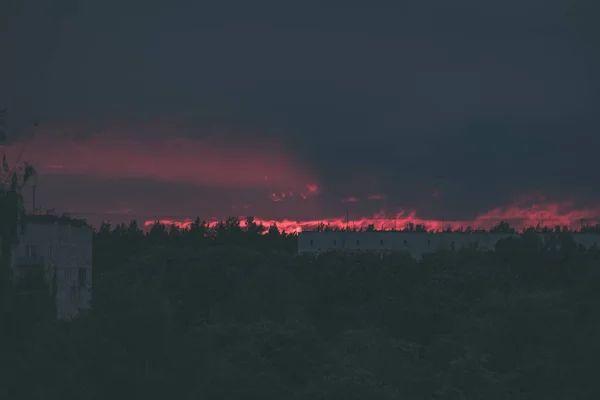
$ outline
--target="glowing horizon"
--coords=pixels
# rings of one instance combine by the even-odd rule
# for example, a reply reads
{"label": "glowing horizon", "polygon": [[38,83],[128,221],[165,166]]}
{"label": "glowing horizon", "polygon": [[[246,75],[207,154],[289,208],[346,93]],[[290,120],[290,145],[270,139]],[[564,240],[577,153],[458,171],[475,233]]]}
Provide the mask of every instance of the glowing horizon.
{"label": "glowing horizon", "polygon": [[[11,163],[27,145],[26,160],[36,166],[41,177],[56,181],[61,179],[66,194],[54,198],[55,208],[72,215],[93,216],[93,226],[101,219],[117,222],[135,218],[141,226],[147,227],[158,221],[166,225],[188,227],[196,217],[193,210],[202,210],[199,214],[219,217],[203,218],[213,225],[228,215],[238,215],[243,225],[245,216],[252,215],[257,223],[269,226],[276,224],[281,231],[299,232],[323,225],[335,228],[349,228],[363,229],[373,224],[377,230],[403,229],[407,224],[422,225],[426,230],[435,231],[460,228],[489,229],[501,221],[507,221],[515,230],[533,226],[553,227],[557,225],[579,228],[581,219],[592,225],[600,222],[600,202],[576,207],[577,194],[564,192],[551,200],[537,193],[518,194],[514,202],[500,207],[489,207],[493,200],[473,207],[479,213],[468,219],[430,218],[432,208],[440,210],[447,194],[438,184],[421,180],[416,185],[403,187],[404,191],[414,190],[420,197],[418,201],[406,202],[401,209],[393,182],[383,180],[377,171],[350,176],[333,184],[318,168],[276,141],[266,139],[249,142],[241,136],[216,134],[194,139],[172,130],[170,137],[159,136],[160,127],[140,126],[100,132],[92,131],[77,141],[61,133],[62,127],[49,127],[39,131],[29,142],[14,142],[3,147]],[[147,189],[175,183],[180,190],[176,196],[167,191],[153,192]],[[146,192],[138,193],[127,186],[144,181]],[[354,217],[346,221],[346,213],[338,212],[340,203]],[[100,180],[104,192],[90,190]],[[43,184],[38,189],[38,204],[42,204]],[[93,183],[80,190],[74,182]],[[177,217],[170,216],[165,210],[176,210]],[[444,205],[448,217],[453,213]],[[76,209],[90,211],[77,213]],[[51,189],[45,193],[52,197]]]}
{"label": "glowing horizon", "polygon": [[[582,221],[592,225],[600,223],[600,206],[593,208],[574,208],[570,202],[561,203],[538,203],[527,207],[516,204],[507,207],[495,208],[480,214],[472,220],[435,220],[418,218],[416,211],[406,212],[399,212],[391,215],[382,211],[374,216],[347,220],[341,217],[337,217],[309,220],[303,220],[283,219],[279,220],[254,217],[255,222],[267,227],[276,224],[280,231],[290,233],[297,233],[315,228],[320,225],[338,228],[364,229],[371,225],[380,230],[388,230],[403,229],[409,224],[420,225],[429,231],[437,231],[449,228],[453,230],[470,227],[474,229],[483,229],[488,230],[502,221],[508,222],[512,228],[519,230],[533,226],[547,227],[566,226],[572,229],[576,226],[580,226]],[[153,220],[145,220],[143,226],[148,227],[158,222],[167,226],[174,225],[180,228],[189,228],[195,217],[181,219],[161,218]],[[205,220],[211,227],[224,220]],[[239,216],[241,227],[245,226],[245,216]]]}

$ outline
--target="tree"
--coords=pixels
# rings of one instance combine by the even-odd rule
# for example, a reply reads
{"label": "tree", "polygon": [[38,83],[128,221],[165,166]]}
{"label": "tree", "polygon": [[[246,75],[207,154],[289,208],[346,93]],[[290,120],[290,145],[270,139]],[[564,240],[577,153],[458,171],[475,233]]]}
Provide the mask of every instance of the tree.
{"label": "tree", "polygon": [[2,148],[2,162],[0,166],[0,296],[1,306],[6,304],[8,294],[10,290],[11,281],[10,260],[12,253],[12,249],[18,242],[20,228],[24,228],[25,221],[24,216],[25,212],[23,203],[22,192],[22,188],[36,175],[36,171],[31,165],[26,162],[21,163],[18,158],[12,166],[8,163],[6,154],[3,147],[6,143],[6,136],[5,132],[2,128],[5,124],[5,115],[6,109],[0,111],[0,148]]}
{"label": "tree", "polygon": [[495,233],[515,233],[515,232],[514,228],[510,227],[510,224],[506,221],[500,221],[498,224],[490,229],[490,232]]}

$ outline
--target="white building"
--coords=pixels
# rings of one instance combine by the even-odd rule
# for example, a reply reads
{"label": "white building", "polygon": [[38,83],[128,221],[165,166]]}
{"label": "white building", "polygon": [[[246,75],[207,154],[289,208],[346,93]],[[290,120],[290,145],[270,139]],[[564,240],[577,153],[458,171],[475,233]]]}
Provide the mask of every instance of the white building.
{"label": "white building", "polygon": [[[461,248],[472,246],[482,250],[494,250],[496,243],[501,239],[520,235],[505,233],[475,232],[471,233],[440,233],[393,231],[351,232],[322,232],[308,231],[299,233],[298,242],[298,254],[317,254],[329,251],[339,251],[350,252],[369,251],[381,253],[392,252],[407,252],[417,259],[421,258],[423,254],[430,253],[443,249],[450,250],[457,250]],[[576,243],[580,244],[587,248],[600,245],[600,234],[584,233],[573,233],[572,236]]]}
{"label": "white building", "polygon": [[28,269],[43,268],[50,289],[55,295],[57,318],[62,319],[69,319],[91,308],[92,284],[92,228],[67,219],[48,216],[29,216],[27,224],[19,240],[19,244],[12,250],[11,264],[14,280],[23,277]]}

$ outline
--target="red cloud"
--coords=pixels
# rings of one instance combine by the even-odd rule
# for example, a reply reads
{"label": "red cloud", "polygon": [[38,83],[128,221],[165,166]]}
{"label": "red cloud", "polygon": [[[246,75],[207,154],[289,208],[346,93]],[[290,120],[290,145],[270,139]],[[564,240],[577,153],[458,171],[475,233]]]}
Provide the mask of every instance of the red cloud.
{"label": "red cloud", "polygon": [[[290,198],[299,201],[318,195],[322,189],[316,184],[316,178],[275,144],[257,143],[248,147],[246,142],[242,145],[231,138],[215,137],[203,139],[178,138],[164,139],[156,135],[145,139],[134,139],[131,135],[108,133],[99,134],[84,141],[74,141],[46,132],[35,136],[28,144],[23,158],[38,168],[41,174],[70,175],[85,175],[118,178],[141,178],[173,182],[181,182],[217,188],[229,188],[244,189],[261,188],[272,194],[271,201],[287,203]],[[564,225],[576,227],[583,218],[589,223],[600,222],[600,207],[578,208],[569,202],[556,203],[548,202],[543,196],[527,194],[518,198],[514,204],[486,211],[470,221],[444,221],[444,227],[457,227],[489,228],[502,220],[508,221],[517,228],[539,224],[545,226]],[[383,214],[355,218],[347,222],[344,218],[304,220],[285,219],[281,220],[261,219],[256,220],[266,225],[275,223],[283,230],[296,232],[313,228],[320,223],[337,227],[351,226],[364,227],[372,224],[383,229],[402,228],[408,223],[424,225],[428,229],[438,230],[442,225],[442,221],[421,219],[415,210],[402,210],[382,219]],[[106,215],[137,217],[124,206],[118,205]],[[13,161],[24,146],[18,143],[4,148]],[[158,218],[167,224],[175,223],[184,226],[190,225],[191,219],[166,218]],[[368,200],[379,200],[386,197],[382,194],[371,194]],[[351,197],[344,200],[352,203],[358,199]],[[315,209],[314,215],[319,215],[319,210]],[[145,221],[146,226],[155,221]]]}
{"label": "red cloud", "polygon": [[560,203],[539,203],[526,207],[516,204],[506,207],[493,209],[477,217],[472,225],[485,227],[490,225],[490,221],[494,221],[505,220],[517,226],[556,226],[556,225],[577,227],[583,220],[589,223],[600,223],[600,206],[589,208],[574,208],[572,202],[564,202]]}
{"label": "red cloud", "polygon": [[283,200],[285,196],[282,197],[280,196],[276,193],[272,193],[271,196],[272,201],[277,202],[283,201]]}
{"label": "red cloud", "polygon": [[314,194],[318,193],[319,189],[319,187],[315,184],[307,184],[306,187],[308,189],[309,193]]}
{"label": "red cloud", "polygon": [[[24,158],[36,167],[41,174],[85,175],[115,178],[142,178],[173,182],[181,182],[219,188],[262,188],[288,192],[294,190],[316,193],[318,188],[314,183],[314,176],[292,159],[277,144],[255,142],[249,147],[246,143],[242,144],[230,137],[226,139],[218,136],[201,139],[180,138],[140,137],[143,132],[137,132],[133,135],[119,132],[99,133],[84,141],[73,141],[47,130],[35,136],[27,145]],[[14,159],[24,146],[21,142],[6,147],[7,155]]]}
{"label": "red cloud", "polygon": [[[332,218],[309,220],[295,220],[289,219],[277,220],[256,218],[256,222],[269,226],[275,223],[282,231],[291,232],[298,232],[315,229],[319,224],[323,224],[339,228],[348,227],[365,228],[372,224],[377,229],[402,229],[408,224],[422,225],[428,230],[439,230],[443,227],[455,229],[469,226],[476,229],[488,229],[502,221],[508,221],[514,228],[521,229],[526,227],[539,225],[552,227],[556,225],[568,226],[574,228],[578,228],[582,219],[591,224],[600,223],[600,206],[589,208],[574,208],[570,202],[562,203],[539,203],[528,206],[524,206],[517,203],[507,207],[493,209],[481,214],[471,221],[460,221],[454,220],[444,221],[423,219],[418,217],[415,211],[401,211],[392,215],[382,212],[372,216],[347,221],[343,218]],[[168,225],[173,224],[183,227],[189,226],[191,219],[174,220],[165,219],[160,221]],[[155,221],[145,221],[146,226],[152,225]]]}

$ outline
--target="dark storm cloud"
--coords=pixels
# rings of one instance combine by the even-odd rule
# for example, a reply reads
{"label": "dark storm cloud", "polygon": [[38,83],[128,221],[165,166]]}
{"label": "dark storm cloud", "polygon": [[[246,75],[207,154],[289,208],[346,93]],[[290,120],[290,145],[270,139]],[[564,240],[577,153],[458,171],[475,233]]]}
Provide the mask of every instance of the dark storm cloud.
{"label": "dark storm cloud", "polygon": [[[600,196],[600,185],[594,185],[594,150],[600,143],[597,111],[599,104],[598,57],[592,37],[597,28],[589,18],[594,2],[524,0],[495,2],[466,0],[450,2],[389,2],[387,6],[362,6],[346,1],[343,7],[290,6],[281,2],[216,2],[212,6],[182,2],[170,7],[156,4],[72,2],[29,4],[14,2],[1,37],[5,62],[0,65],[0,100],[14,111],[13,132],[27,134],[23,122],[38,115],[53,126],[62,126],[81,138],[117,127],[134,135],[203,137],[219,132],[231,133],[239,145],[253,142],[257,138],[283,140],[287,152],[316,174],[321,188],[322,215],[342,215],[341,199],[354,196],[362,200],[351,204],[354,214],[367,214],[383,208],[405,207],[433,218],[444,212],[459,220],[508,203],[522,192],[542,192],[551,198],[595,202]],[[149,182],[167,209],[169,184]],[[159,133],[134,128],[158,120],[165,126]],[[365,201],[372,194],[386,194],[384,202]],[[299,207],[294,211],[283,208],[276,213],[307,214]],[[136,198],[131,189],[122,197]]]}

